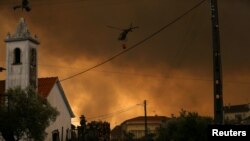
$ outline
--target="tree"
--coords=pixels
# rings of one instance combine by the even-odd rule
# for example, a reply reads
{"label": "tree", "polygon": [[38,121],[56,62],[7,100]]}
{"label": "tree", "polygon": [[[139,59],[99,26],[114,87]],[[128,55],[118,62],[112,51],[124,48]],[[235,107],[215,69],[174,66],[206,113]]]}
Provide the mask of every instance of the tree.
{"label": "tree", "polygon": [[78,134],[78,138],[80,141],[84,141],[85,139],[84,140],[87,128],[86,121],[87,123],[85,116],[83,115],[81,115],[80,120],[80,126],[77,127]]}
{"label": "tree", "polygon": [[83,114],[80,118],[80,126],[77,127],[78,133],[78,140],[81,141],[110,141],[110,123],[101,121],[92,121],[87,123],[86,119],[84,115]]}
{"label": "tree", "polygon": [[123,131],[123,140],[126,141],[134,141],[134,139],[135,135],[133,133],[129,132]]}
{"label": "tree", "polygon": [[75,125],[71,124],[71,139],[68,141],[77,141],[77,130]]}
{"label": "tree", "polygon": [[35,91],[35,90],[31,88],[27,88],[25,91],[20,88],[16,88],[14,89],[9,89],[6,94],[8,97],[8,104],[0,104],[0,131],[3,137],[7,141],[17,141],[23,138],[31,138],[37,141],[43,141],[46,136],[45,129],[49,126],[51,122],[55,121],[57,116],[60,113],[56,109],[52,107],[48,101],[43,97],[39,96]]}
{"label": "tree", "polygon": [[160,141],[184,141],[182,140],[189,141],[196,141],[198,140],[207,141],[207,126],[212,123],[212,118],[199,116],[198,113],[192,112],[186,112],[185,110],[181,110],[180,115],[179,117],[174,117],[167,122],[165,127],[160,127],[158,130],[158,136],[157,140]]}
{"label": "tree", "polygon": [[87,124],[87,129],[85,135],[85,140],[88,141],[110,141],[110,124],[108,122],[98,121],[92,121]]}
{"label": "tree", "polygon": [[99,137],[98,128],[99,124],[98,126],[98,122],[94,121],[91,122],[87,124],[87,129],[85,133],[85,140],[88,141],[99,141]]}

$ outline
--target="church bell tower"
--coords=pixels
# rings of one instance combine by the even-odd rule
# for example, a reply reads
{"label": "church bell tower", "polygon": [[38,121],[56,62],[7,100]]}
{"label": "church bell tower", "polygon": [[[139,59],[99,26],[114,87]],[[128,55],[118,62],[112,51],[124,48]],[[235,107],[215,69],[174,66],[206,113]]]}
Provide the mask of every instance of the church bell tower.
{"label": "church bell tower", "polygon": [[30,32],[29,31],[26,23],[24,19],[25,18],[21,18],[17,26],[15,33],[13,34],[8,33],[8,34],[5,40],[6,44],[6,67],[7,71],[6,84],[5,89],[7,90],[10,88],[20,87],[24,89],[31,86],[35,89],[37,89],[37,82],[38,84],[37,75],[37,49],[39,44],[40,44],[36,36],[32,37]]}

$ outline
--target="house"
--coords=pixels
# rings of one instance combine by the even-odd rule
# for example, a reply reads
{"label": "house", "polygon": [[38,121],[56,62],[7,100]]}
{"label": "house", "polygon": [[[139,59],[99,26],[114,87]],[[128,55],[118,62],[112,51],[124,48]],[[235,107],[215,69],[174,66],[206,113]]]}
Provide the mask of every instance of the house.
{"label": "house", "polygon": [[[134,139],[139,139],[144,137],[145,135],[145,118],[144,116],[140,116],[138,117],[137,117],[130,119],[127,120],[122,123],[114,128],[111,132],[111,140],[116,140],[118,141],[123,139],[124,137],[124,133],[128,133],[132,134]],[[157,132],[157,128],[158,128],[164,125],[169,118],[164,116],[159,116],[155,115],[157,116],[147,116],[147,124],[148,134],[155,134],[155,136]]]}
{"label": "house", "polygon": [[224,106],[224,116],[225,122],[231,122],[239,124],[245,123],[243,122],[248,122],[249,124],[250,114],[250,103],[247,104],[233,105]]}
{"label": "house", "polygon": [[[63,137],[63,141],[66,140],[66,136],[70,137],[71,122],[71,118],[75,117],[74,116],[73,111],[72,111],[65,95],[59,81],[57,77],[51,77],[49,78],[39,78],[38,81],[38,94],[46,98],[53,107],[56,107],[60,114],[57,118],[56,121],[51,124],[46,130],[48,134],[46,141],[52,141],[52,137],[58,136],[60,140]],[[4,93],[5,91],[5,81],[1,79],[0,84],[0,93]]]}
{"label": "house", "polygon": [[48,141],[63,141],[67,140],[70,136],[71,122],[71,118],[73,118],[74,114],[67,99],[61,84],[58,77],[54,77],[40,78],[37,77],[38,72],[37,63],[38,63],[37,56],[38,47],[40,43],[36,36],[32,37],[29,31],[26,23],[24,19],[25,18],[21,18],[14,34],[8,34],[5,41],[6,43],[6,71],[7,73],[6,80],[0,80],[0,93],[4,93],[6,91],[10,88],[20,87],[24,89],[29,86],[30,86],[37,90],[38,94],[46,98],[50,104],[54,107],[56,107],[59,112],[60,113],[55,122],[51,123],[51,125],[45,130],[48,134],[45,140]]}

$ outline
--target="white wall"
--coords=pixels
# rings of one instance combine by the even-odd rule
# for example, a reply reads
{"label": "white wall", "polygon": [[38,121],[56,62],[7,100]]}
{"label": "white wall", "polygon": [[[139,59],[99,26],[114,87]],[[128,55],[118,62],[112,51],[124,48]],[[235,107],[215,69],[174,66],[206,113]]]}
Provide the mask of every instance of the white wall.
{"label": "white wall", "polygon": [[225,113],[225,119],[228,120],[226,119],[231,120],[235,120],[236,119],[236,115],[241,115],[242,119],[244,119],[250,116],[250,112],[240,112],[236,113]]}
{"label": "white wall", "polygon": [[[6,67],[7,71],[6,84],[6,90],[10,88],[14,88],[18,86],[19,86],[23,89],[27,88],[30,84],[29,82],[30,72],[30,48],[38,49],[37,48],[38,46],[30,41],[28,40],[23,41],[7,42],[6,45]],[[14,52],[15,48],[19,48],[21,51],[20,59],[21,63],[22,64],[14,65],[13,66],[14,58]]]}
{"label": "white wall", "polygon": [[[52,89],[48,97],[47,98],[50,103],[52,106],[57,108],[57,109],[60,113],[55,122],[52,123],[46,130],[46,131],[48,134],[45,141],[52,141],[52,133],[54,130],[58,130],[60,134],[59,133],[60,141],[65,141],[66,139],[66,130],[71,128],[71,117],[66,105],[65,104],[63,99],[60,93],[61,93],[57,84],[55,84]],[[63,139],[61,139],[62,129],[63,126]]]}
{"label": "white wall", "polygon": [[[136,139],[138,139],[144,136],[145,134],[145,122],[143,121],[128,121],[130,122],[126,122],[123,126],[122,124],[122,130],[127,131],[125,132],[130,132],[134,134]],[[147,125],[148,131],[148,133],[156,133],[156,129],[163,123],[160,121],[148,121]]]}

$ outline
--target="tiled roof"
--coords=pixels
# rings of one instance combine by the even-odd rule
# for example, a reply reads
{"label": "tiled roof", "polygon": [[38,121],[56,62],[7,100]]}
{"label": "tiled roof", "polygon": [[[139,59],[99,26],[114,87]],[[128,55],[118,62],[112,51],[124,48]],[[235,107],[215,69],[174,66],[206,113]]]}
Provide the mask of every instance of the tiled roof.
{"label": "tiled roof", "polygon": [[39,78],[38,81],[38,92],[41,96],[46,97],[50,94],[49,93],[54,85],[58,79],[58,77],[50,77],[48,78]]}
{"label": "tiled roof", "polygon": [[227,113],[234,113],[245,112],[249,112],[250,111],[249,104],[241,104],[243,105],[239,105],[225,106],[224,108],[224,112]]}
{"label": "tiled roof", "polygon": [[[61,93],[61,95],[72,118],[73,116],[74,118],[74,114],[71,108],[65,95],[61,85],[60,84],[59,80],[58,82],[58,77],[49,77],[45,78],[39,78],[38,81],[38,91],[39,95],[40,95],[46,98],[50,93],[51,90],[55,84],[59,84],[56,86],[58,86]],[[5,80],[0,80],[0,94],[3,94],[5,91]]]}
{"label": "tiled roof", "polygon": [[[159,122],[163,122],[169,119],[168,117],[162,116],[147,116],[147,121],[150,122],[150,121],[153,122],[153,121],[156,122],[154,121]],[[145,118],[144,116],[140,116],[138,117],[134,117],[136,118],[129,119],[123,122],[122,124],[130,122],[144,122]]]}
{"label": "tiled roof", "polygon": [[[38,81],[38,92],[41,96],[46,97],[48,96],[52,88],[58,79],[58,77],[50,77],[46,78],[39,78]],[[0,93],[4,93],[5,91],[5,80],[0,80]]]}
{"label": "tiled roof", "polygon": [[[147,116],[147,120],[151,121],[152,120],[157,120],[158,121],[165,120],[168,118],[164,116]],[[127,120],[128,121],[140,121],[144,120],[145,117],[144,116],[141,116],[137,117]]]}

